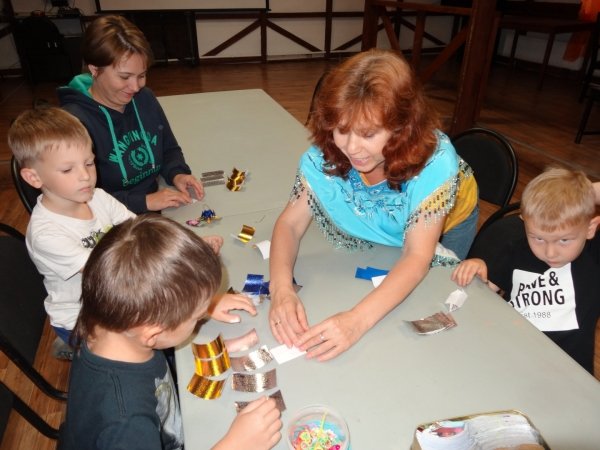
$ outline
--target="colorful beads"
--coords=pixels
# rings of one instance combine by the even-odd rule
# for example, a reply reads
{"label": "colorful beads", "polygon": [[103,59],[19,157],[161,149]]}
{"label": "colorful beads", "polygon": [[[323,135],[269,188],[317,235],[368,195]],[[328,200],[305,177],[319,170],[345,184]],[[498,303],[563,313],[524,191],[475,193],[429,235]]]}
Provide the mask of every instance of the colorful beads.
{"label": "colorful beads", "polygon": [[314,426],[310,427],[307,426],[299,432],[293,444],[295,450],[341,450],[341,444],[342,442],[332,430],[328,429],[325,427]]}

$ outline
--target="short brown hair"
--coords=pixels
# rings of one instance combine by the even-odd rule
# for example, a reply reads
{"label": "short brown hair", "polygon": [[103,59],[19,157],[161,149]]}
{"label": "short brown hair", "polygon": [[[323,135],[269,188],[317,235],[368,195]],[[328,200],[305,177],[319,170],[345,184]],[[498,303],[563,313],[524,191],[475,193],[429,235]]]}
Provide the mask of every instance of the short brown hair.
{"label": "short brown hair", "polygon": [[375,126],[384,128],[392,133],[383,150],[385,175],[391,187],[398,188],[399,184],[419,173],[436,148],[437,138],[435,131],[439,126],[438,116],[431,108],[417,78],[407,62],[397,54],[391,51],[373,49],[355,55],[330,71],[323,80],[316,96],[308,127],[312,135],[313,143],[323,151],[328,173],[345,178],[351,167],[350,163],[334,143],[333,132],[336,128],[349,129],[360,120],[365,120]]}
{"label": "short brown hair", "polygon": [[132,23],[120,15],[107,15],[95,19],[86,29],[82,45],[82,56],[85,64],[90,64],[100,68],[115,65],[126,55],[137,54],[141,55],[145,60],[147,67],[151,66],[153,62],[153,54],[150,45],[142,31]]}
{"label": "short brown hair", "polygon": [[175,222],[156,213],[148,213],[128,220],[112,228],[92,251],[83,271],[81,309],[73,334],[75,343],[94,335],[94,330],[98,327],[115,332],[123,332],[142,325],[160,325],[168,329],[174,329],[190,317],[200,305],[209,303],[221,282],[220,260],[208,244],[193,232]]}
{"label": "short brown hair", "polygon": [[535,178],[526,186],[521,199],[521,214],[524,220],[530,220],[538,227],[545,231],[551,232],[565,227],[576,226],[587,223],[594,217],[596,209],[594,188],[592,183],[582,171],[574,171],[563,168],[549,168]]}
{"label": "short brown hair", "polygon": [[79,144],[91,147],[92,143],[86,128],[77,118],[66,111],[56,107],[43,107],[24,111],[17,117],[11,125],[8,132],[8,143],[13,154],[21,167],[29,167],[42,156],[44,152],[56,148],[61,144],[65,143],[69,145]]}

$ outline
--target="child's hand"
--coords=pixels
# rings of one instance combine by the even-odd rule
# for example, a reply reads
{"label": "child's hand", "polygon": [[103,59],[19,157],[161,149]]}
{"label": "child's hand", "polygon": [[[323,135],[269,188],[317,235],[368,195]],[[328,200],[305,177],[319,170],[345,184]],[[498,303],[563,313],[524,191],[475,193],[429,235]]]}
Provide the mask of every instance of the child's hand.
{"label": "child's hand", "polygon": [[234,420],[227,434],[212,450],[244,449],[245,450],[268,450],[275,446],[281,438],[280,430],[282,426],[280,418],[280,412],[276,406],[275,400],[262,397],[248,404],[237,416]]}
{"label": "child's hand", "polygon": [[460,286],[467,286],[473,279],[476,276],[480,277],[483,281],[487,283],[487,267],[483,259],[473,258],[462,261],[453,272],[451,278],[454,281]]}
{"label": "child's hand", "polygon": [[242,310],[246,311],[252,315],[256,315],[256,308],[251,299],[243,294],[234,294],[226,293],[219,299],[213,302],[209,311],[209,314],[213,319],[229,323],[236,323],[241,321],[240,316],[230,313],[231,310]]}
{"label": "child's hand", "polygon": [[202,239],[209,245],[210,245],[214,252],[218,255],[222,246],[224,241],[223,237],[216,235],[210,235],[208,236],[202,236]]}

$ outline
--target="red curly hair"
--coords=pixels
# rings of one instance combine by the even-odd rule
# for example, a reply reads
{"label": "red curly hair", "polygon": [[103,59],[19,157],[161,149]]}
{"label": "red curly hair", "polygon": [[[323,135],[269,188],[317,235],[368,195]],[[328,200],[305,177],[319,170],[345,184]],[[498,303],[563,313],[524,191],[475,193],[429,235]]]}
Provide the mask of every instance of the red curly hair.
{"label": "red curly hair", "polygon": [[325,172],[345,179],[352,166],[347,158],[334,143],[333,132],[338,127],[344,133],[356,125],[367,123],[374,127],[386,129],[392,133],[382,152],[384,159],[384,172],[389,185],[395,189],[404,181],[418,174],[437,147],[437,137],[435,131],[439,126],[438,114],[431,108],[415,75],[406,61],[393,51],[373,49],[355,55],[333,69],[323,78],[314,102],[308,126],[313,144],[322,150],[326,163]]}

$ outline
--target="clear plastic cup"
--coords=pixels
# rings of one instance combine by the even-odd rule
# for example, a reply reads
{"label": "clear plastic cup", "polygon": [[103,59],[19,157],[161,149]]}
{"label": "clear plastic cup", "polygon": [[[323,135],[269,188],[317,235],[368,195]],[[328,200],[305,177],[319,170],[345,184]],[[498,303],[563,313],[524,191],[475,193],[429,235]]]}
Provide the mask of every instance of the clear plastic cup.
{"label": "clear plastic cup", "polygon": [[350,438],[348,426],[342,416],[330,407],[323,405],[312,405],[301,409],[290,420],[287,427],[287,442],[290,450],[315,450],[319,449],[326,450],[348,450],[349,446]]}

